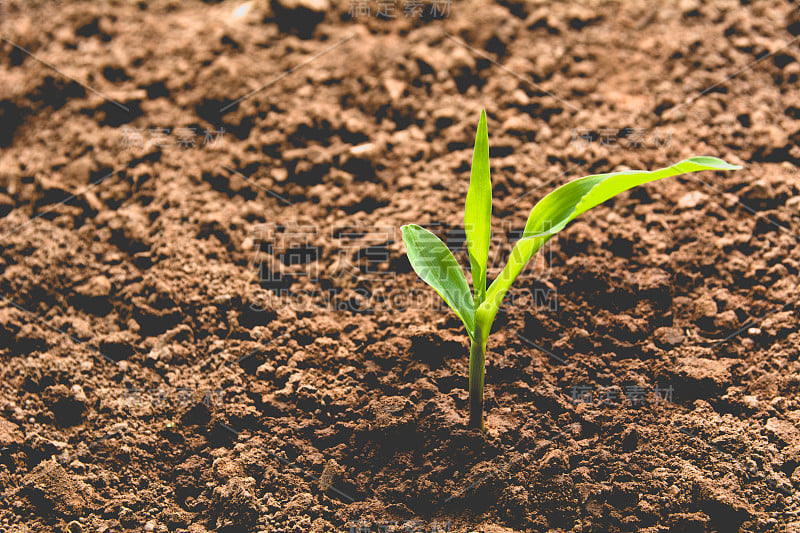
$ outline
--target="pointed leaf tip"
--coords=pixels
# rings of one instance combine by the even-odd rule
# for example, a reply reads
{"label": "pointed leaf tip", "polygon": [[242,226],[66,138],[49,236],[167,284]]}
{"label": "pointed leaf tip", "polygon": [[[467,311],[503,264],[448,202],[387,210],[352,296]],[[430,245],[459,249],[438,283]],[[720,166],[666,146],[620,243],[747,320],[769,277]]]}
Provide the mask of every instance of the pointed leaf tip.
{"label": "pointed leaf tip", "polygon": [[463,322],[471,339],[474,333],[474,306],[470,289],[463,271],[450,250],[438,237],[429,231],[417,225],[409,224],[401,227],[402,237],[405,244],[410,264],[419,277],[434,289]]}
{"label": "pointed leaf tip", "polygon": [[649,182],[681,174],[709,170],[736,170],[742,168],[715,157],[701,156],[687,159],[668,167],[650,171],[632,170],[587,176],[573,180],[559,187],[547,195],[535,205],[530,214],[524,230],[523,237],[515,244],[508,262],[501,273],[487,290],[487,299],[497,308],[513,282],[531,258],[547,240],[566,227],[568,223],[581,214],[624,191]]}
{"label": "pointed leaf tip", "polygon": [[488,131],[485,110],[482,110],[476,134],[472,162],[469,187],[465,204],[464,225],[468,253],[472,277],[474,300],[474,307],[478,307],[485,299],[486,287],[486,273],[491,232],[492,191],[489,156]]}
{"label": "pointed leaf tip", "polygon": [[712,167],[708,169],[723,170],[738,170],[743,168],[742,166],[728,163],[722,159],[710,156],[697,156],[684,160],[701,166]]}

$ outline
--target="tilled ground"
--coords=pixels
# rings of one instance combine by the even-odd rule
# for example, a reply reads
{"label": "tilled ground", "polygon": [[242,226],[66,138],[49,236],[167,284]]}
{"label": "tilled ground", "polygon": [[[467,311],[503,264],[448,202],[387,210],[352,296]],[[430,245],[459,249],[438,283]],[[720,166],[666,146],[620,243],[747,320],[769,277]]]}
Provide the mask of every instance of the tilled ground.
{"label": "tilled ground", "polygon": [[[378,16],[379,3],[328,6],[295,9],[293,2],[30,2],[0,1],[0,358],[0,531],[445,531],[800,531],[800,435],[798,306],[800,154],[800,24],[796,6],[777,2],[591,2],[579,5],[530,2],[424,4],[421,14],[397,2],[394,17]],[[488,113],[495,201],[493,275],[537,199],[574,176],[627,168],[657,168],[693,155],[713,155],[744,166],[742,171],[677,177],[622,195],[574,222],[519,280],[496,323],[487,358],[487,433],[466,430],[468,341],[457,319],[409,269],[398,227],[412,221],[433,229],[464,255],[462,220],[474,132],[481,106]]]}

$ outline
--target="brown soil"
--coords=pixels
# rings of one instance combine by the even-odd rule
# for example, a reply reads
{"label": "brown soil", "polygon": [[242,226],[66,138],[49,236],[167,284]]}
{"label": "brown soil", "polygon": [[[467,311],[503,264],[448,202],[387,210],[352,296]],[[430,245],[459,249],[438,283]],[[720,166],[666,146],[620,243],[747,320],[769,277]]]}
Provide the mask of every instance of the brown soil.
{"label": "brown soil", "polygon": [[[449,15],[387,19],[348,15],[349,4],[274,1],[234,2],[37,2],[2,0],[0,51],[0,358],[0,531],[484,531],[663,532],[800,531],[800,376],[798,320],[800,114],[797,6],[776,2],[590,2],[580,6],[507,0],[500,5],[454,2]],[[397,228],[419,222],[463,249],[462,215],[474,132],[481,106],[488,112],[495,201],[495,247],[505,252],[538,197],[574,176],[623,168],[655,168],[694,155],[714,155],[745,166],[742,171],[672,178],[623,195],[574,222],[520,281],[495,324],[487,360],[487,433],[466,430],[468,344],[458,320],[410,270]],[[209,139],[180,128],[225,132]]]}

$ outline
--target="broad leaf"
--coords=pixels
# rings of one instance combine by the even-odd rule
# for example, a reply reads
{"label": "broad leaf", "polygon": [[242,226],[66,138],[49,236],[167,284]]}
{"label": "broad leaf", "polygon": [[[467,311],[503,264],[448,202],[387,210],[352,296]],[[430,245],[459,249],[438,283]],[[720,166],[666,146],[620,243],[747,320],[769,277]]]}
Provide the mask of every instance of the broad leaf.
{"label": "broad leaf", "polygon": [[419,277],[437,291],[451,309],[457,314],[464,324],[471,339],[473,338],[475,325],[474,320],[474,305],[469,286],[463,271],[452,253],[442,241],[432,233],[417,225],[404,225],[401,229],[409,260],[412,267]]}
{"label": "broad leaf", "polygon": [[504,296],[517,276],[532,257],[546,241],[565,228],[567,224],[582,213],[624,191],[645,183],[684,173],[708,170],[733,170],[741,168],[714,157],[693,157],[666,168],[653,171],[640,171],[632,170],[588,176],[576,179],[558,188],[546,196],[534,206],[526,224],[523,236],[514,247],[506,267],[492,284],[487,293],[487,304],[493,312],[492,320]]}
{"label": "broad leaf", "polygon": [[488,130],[485,110],[482,110],[476,135],[473,156],[469,187],[466,200],[464,221],[465,225],[466,241],[470,264],[474,294],[474,304],[476,308],[484,301],[486,292],[486,275],[491,229],[492,189],[491,185],[489,159]]}

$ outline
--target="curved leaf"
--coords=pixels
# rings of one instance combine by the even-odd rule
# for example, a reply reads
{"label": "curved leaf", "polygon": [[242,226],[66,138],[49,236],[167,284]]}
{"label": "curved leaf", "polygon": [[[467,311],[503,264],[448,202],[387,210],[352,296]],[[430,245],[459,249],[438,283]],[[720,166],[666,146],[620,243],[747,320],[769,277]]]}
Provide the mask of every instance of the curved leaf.
{"label": "curved leaf", "polygon": [[421,279],[434,288],[447,304],[459,317],[464,324],[471,339],[473,338],[475,326],[474,317],[474,305],[469,286],[463,271],[450,250],[438,237],[429,231],[417,225],[404,225],[401,229],[409,260],[413,269]]}
{"label": "curved leaf", "polygon": [[516,243],[506,266],[487,292],[487,304],[491,303],[494,313],[514,280],[531,258],[545,242],[566,227],[568,223],[581,214],[626,190],[652,181],[684,173],[708,170],[733,170],[741,168],[714,157],[692,157],[669,167],[653,171],[640,171],[632,170],[588,176],[576,179],[554,190],[537,203],[532,210],[525,227],[522,238]]}
{"label": "curved leaf", "polygon": [[482,110],[477,130],[473,154],[470,182],[466,200],[464,219],[466,237],[466,241],[470,264],[474,294],[474,307],[479,306],[485,298],[486,290],[486,274],[491,231],[492,191],[490,175],[488,135],[487,123],[485,110]]}

